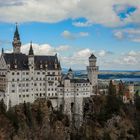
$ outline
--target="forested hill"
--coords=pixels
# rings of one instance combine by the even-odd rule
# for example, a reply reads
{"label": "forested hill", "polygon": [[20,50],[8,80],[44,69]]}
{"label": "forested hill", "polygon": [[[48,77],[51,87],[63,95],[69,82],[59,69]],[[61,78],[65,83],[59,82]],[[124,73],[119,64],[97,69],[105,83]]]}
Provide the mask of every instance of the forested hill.
{"label": "forested hill", "polygon": [[82,125],[78,128],[74,127],[68,118],[68,116],[63,114],[62,110],[54,111],[51,105],[51,102],[44,99],[40,99],[36,101],[32,104],[27,103],[21,104],[11,108],[7,113],[5,110],[4,104],[1,100],[0,105],[0,140],[139,140],[140,138],[140,98],[138,95],[135,99],[135,104],[123,104],[120,98],[113,95],[106,96],[95,96],[92,98],[87,98],[84,102],[84,113]]}

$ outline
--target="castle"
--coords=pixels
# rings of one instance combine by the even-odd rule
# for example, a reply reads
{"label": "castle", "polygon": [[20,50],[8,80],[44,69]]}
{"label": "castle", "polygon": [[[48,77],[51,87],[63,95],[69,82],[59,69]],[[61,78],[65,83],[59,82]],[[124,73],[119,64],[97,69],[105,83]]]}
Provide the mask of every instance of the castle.
{"label": "castle", "polygon": [[83,99],[91,96],[95,94],[95,90],[98,84],[98,68],[96,65],[96,58],[92,53],[89,59],[89,65],[87,68],[88,75],[88,79],[75,79],[71,67],[65,77],[62,76],[61,65],[58,59],[57,54],[53,56],[44,55],[35,55],[34,52],[32,42],[30,43],[30,47],[28,55],[21,53],[21,42],[19,32],[16,24],[16,28],[12,44],[13,46],[13,53],[5,53],[3,48],[2,50],[0,60],[0,100],[3,99],[7,107],[13,106],[21,103],[28,102],[33,103],[36,99],[41,98],[45,98],[51,100],[53,107],[57,109],[63,106],[64,112],[70,115],[74,112],[76,114],[82,114],[82,109]]}

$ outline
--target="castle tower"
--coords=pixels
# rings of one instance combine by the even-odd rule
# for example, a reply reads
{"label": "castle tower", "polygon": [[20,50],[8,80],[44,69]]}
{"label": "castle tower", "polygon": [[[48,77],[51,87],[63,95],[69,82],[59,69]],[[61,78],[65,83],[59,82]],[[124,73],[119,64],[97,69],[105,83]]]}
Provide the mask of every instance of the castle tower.
{"label": "castle tower", "polygon": [[32,46],[32,42],[31,41],[30,46],[28,58],[29,70],[32,71],[34,70],[34,54]]}
{"label": "castle tower", "polygon": [[67,74],[70,79],[73,79],[74,78],[74,74],[71,68],[68,70],[68,74]]}
{"label": "castle tower", "polygon": [[13,49],[13,53],[20,53],[21,45],[20,36],[18,31],[18,27],[16,23],[16,29],[14,34],[13,43],[12,41]]}
{"label": "castle tower", "polygon": [[95,54],[91,54],[91,56],[89,58],[89,66],[87,66],[88,78],[92,86],[91,88],[92,92],[92,94],[96,94],[95,93],[97,89],[98,81],[98,66],[96,66],[96,64],[97,58],[93,55]]}
{"label": "castle tower", "polygon": [[30,46],[28,57],[29,73],[29,75],[30,79],[29,77],[30,81],[30,92],[32,95],[32,102],[34,102],[34,66],[35,68],[34,63],[34,54],[32,44],[32,43],[31,41]]}

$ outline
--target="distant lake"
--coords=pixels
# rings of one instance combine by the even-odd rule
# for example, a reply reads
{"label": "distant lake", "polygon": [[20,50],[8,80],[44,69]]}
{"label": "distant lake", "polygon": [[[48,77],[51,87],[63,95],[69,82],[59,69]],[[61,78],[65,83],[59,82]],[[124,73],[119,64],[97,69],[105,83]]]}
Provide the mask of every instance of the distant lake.
{"label": "distant lake", "polygon": [[119,81],[121,80],[124,81],[128,82],[126,81],[135,82],[140,82],[140,78],[120,78],[118,79],[114,79]]}

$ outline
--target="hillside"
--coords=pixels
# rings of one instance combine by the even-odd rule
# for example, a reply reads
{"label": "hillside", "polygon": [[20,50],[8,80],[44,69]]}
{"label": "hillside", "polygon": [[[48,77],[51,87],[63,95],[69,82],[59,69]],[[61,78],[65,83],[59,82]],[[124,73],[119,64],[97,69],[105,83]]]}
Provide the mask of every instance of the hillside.
{"label": "hillside", "polygon": [[86,98],[84,105],[84,116],[82,125],[78,128],[74,127],[72,122],[70,124],[68,117],[60,111],[54,111],[51,105],[51,102],[44,99],[40,99],[36,101],[32,104],[21,104],[12,108],[6,113],[2,101],[0,104],[0,140],[121,140],[139,140],[140,138],[140,97],[138,97],[137,104],[133,105],[129,104],[129,105],[123,104],[120,99],[119,99],[114,96],[96,96],[93,98]]}

